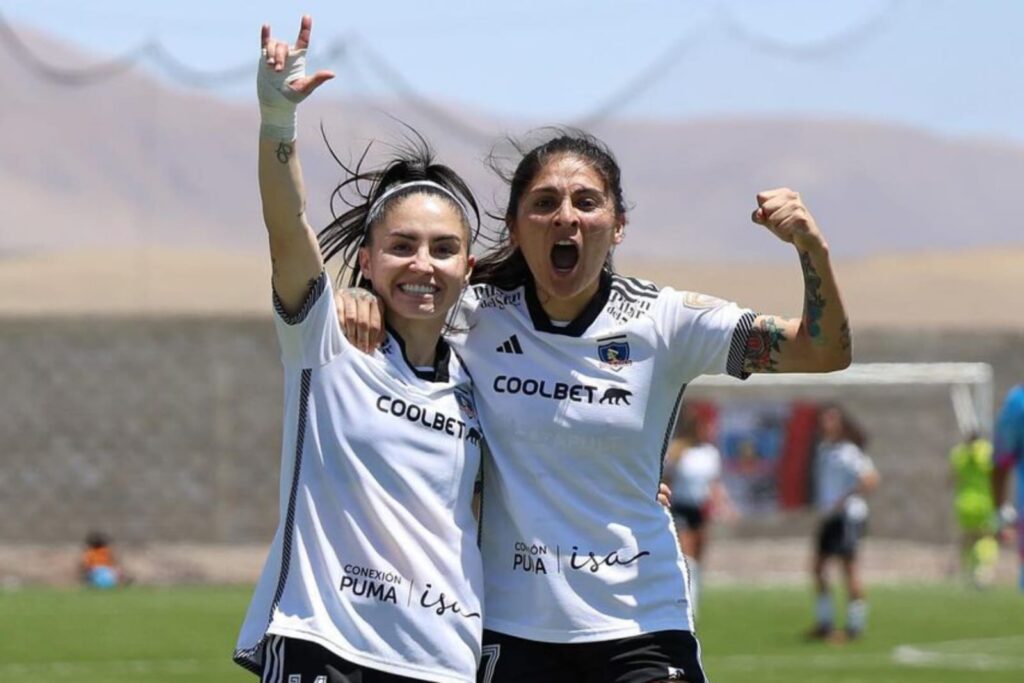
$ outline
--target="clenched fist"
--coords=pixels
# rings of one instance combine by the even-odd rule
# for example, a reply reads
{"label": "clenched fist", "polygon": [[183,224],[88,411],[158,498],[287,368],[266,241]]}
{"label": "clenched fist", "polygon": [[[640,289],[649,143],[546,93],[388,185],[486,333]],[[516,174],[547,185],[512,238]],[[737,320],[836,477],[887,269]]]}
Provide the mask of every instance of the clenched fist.
{"label": "clenched fist", "polygon": [[756,198],[759,207],[752,213],[752,220],[765,227],[783,241],[792,244],[802,251],[810,251],[825,246],[825,241],[813,217],[798,193],[788,188],[778,188],[757,193]]}

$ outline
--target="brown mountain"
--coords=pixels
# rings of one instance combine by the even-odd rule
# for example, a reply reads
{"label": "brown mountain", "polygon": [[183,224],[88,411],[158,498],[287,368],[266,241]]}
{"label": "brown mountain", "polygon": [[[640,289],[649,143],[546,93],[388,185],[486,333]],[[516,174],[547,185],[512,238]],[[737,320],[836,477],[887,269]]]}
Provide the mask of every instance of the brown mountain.
{"label": "brown mountain", "polygon": [[[800,190],[826,231],[856,320],[870,324],[1020,327],[1004,315],[1024,288],[1024,233],[1015,191],[1024,185],[1024,148],[1007,143],[945,139],[903,127],[855,122],[774,120],[658,122],[617,121],[594,129],[616,152],[623,167],[627,198],[633,206],[627,238],[618,255],[626,270],[669,284],[714,293],[783,314],[799,306],[799,276],[790,250],[748,220],[756,191],[785,184]],[[256,104],[223,101],[204,91],[173,89],[137,70],[91,86],[73,87],[44,80],[19,61],[0,71],[0,86],[8,95],[0,114],[6,142],[0,148],[0,311],[23,313],[265,310],[265,243],[255,182]],[[319,136],[321,121],[338,155],[351,162],[371,139],[394,141],[404,132],[399,120],[415,125],[472,182],[486,207],[495,208],[504,190],[481,160],[506,131],[525,132],[528,123],[501,121],[465,109],[330,100],[332,92],[344,91],[344,72],[303,107],[300,135],[313,222],[322,225],[329,219],[329,195],[341,173]],[[96,60],[40,35],[30,35],[33,47],[51,63],[79,68]],[[468,133],[454,118],[483,133]],[[387,141],[374,147],[386,154]]]}
{"label": "brown mountain", "polygon": [[[759,120],[659,122],[633,120],[610,123],[594,130],[614,148],[623,166],[626,195],[635,208],[622,255],[639,258],[780,261],[789,251],[748,224],[756,191],[785,184],[800,190],[821,222],[837,254],[848,257],[1024,243],[1016,190],[1024,185],[1024,147],[971,140],[950,140],[892,125],[828,121]],[[225,102],[204,91],[172,89],[137,70],[85,88],[55,85],[14,62],[0,73],[0,84],[9,95],[1,112],[6,144],[0,146],[0,186],[4,198],[0,234],[0,249],[7,252],[74,247],[147,247],[151,246],[258,247],[263,243],[255,184],[256,104]],[[480,161],[489,149],[486,142],[468,141],[442,118],[453,115],[484,132],[483,140],[498,139],[504,131],[523,132],[529,124],[494,121],[476,113],[441,109],[441,117],[411,106],[331,101],[331,93],[344,91],[344,72],[303,108],[301,132],[312,216],[317,223],[328,220],[328,195],[340,173],[319,137],[318,124],[322,121],[337,152],[349,160],[373,137],[394,141],[403,128],[389,116],[410,122],[426,134],[447,161],[470,177],[489,206],[502,190]],[[80,66],[96,60],[36,34],[31,44],[52,63]]]}

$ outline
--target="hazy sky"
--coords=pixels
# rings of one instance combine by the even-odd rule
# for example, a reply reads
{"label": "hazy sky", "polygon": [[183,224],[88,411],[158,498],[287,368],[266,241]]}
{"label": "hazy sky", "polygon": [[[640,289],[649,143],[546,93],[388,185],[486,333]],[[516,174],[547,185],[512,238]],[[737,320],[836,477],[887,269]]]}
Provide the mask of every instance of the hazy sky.
{"label": "hazy sky", "polygon": [[[10,22],[43,30],[107,57],[155,38],[187,66],[217,71],[245,64],[255,58],[260,22],[270,21],[276,32],[293,39],[301,12],[311,13],[315,19],[311,63],[337,70],[339,75],[329,93],[395,95],[397,77],[426,97],[508,117],[526,117],[538,123],[575,122],[597,114],[670,118],[767,115],[853,118],[903,123],[949,135],[1008,139],[1024,145],[1024,0],[518,0],[512,3],[475,0],[269,1],[11,0],[0,2],[0,12]],[[246,75],[213,90],[229,97],[251,96],[252,78]],[[323,48],[345,40],[346,55],[328,64]]]}

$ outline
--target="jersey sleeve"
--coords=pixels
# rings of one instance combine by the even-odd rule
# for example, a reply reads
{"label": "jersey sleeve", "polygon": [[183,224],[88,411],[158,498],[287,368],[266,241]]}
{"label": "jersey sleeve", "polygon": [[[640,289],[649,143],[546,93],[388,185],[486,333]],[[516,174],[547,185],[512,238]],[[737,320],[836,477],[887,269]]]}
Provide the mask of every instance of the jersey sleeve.
{"label": "jersey sleeve", "polygon": [[660,294],[654,317],[666,344],[671,361],[687,382],[703,374],[729,374],[742,380],[750,375],[743,370],[744,351],[756,314],[734,303],[699,293],[680,291],[665,287]]}
{"label": "jersey sleeve", "polygon": [[290,315],[286,313],[275,291],[274,294],[275,326],[281,350],[282,360],[286,366],[309,368],[322,366],[340,354],[347,345],[342,334],[334,302],[332,285],[325,271],[321,271],[320,275],[311,283],[305,299],[298,311]]}
{"label": "jersey sleeve", "polygon": [[1006,469],[1016,463],[1024,461],[1024,384],[1012,390],[1008,395],[997,419],[995,434],[995,466]]}
{"label": "jersey sleeve", "polygon": [[719,479],[722,477],[722,461],[721,454],[717,447],[712,446],[711,448],[713,467],[713,479]]}
{"label": "jersey sleeve", "polygon": [[865,476],[876,472],[876,468],[873,460],[870,456],[855,445],[851,444],[851,447],[855,453],[853,464],[854,469],[859,478],[863,478]]}

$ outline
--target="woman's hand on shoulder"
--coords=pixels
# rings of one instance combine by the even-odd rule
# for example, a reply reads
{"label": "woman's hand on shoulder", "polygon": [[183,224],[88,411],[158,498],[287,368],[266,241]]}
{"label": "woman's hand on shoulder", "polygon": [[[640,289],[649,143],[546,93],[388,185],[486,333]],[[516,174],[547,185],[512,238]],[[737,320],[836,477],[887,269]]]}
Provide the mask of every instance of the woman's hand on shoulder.
{"label": "woman's hand on shoulder", "polygon": [[365,353],[372,353],[384,340],[384,330],[382,312],[383,304],[379,297],[364,288],[351,287],[338,290],[334,297],[339,323],[346,338],[352,345]]}
{"label": "woman's hand on shoulder", "polygon": [[666,482],[661,482],[659,485],[659,490],[657,496],[658,503],[667,508],[671,508],[672,491]]}

